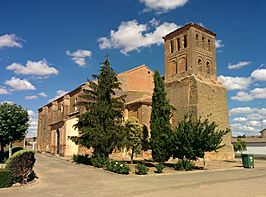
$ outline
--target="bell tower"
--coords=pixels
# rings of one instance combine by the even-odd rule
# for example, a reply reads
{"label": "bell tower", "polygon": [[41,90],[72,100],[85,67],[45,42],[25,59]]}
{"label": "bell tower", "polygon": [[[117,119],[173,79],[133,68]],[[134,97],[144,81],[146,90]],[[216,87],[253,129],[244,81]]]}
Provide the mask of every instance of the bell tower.
{"label": "bell tower", "polygon": [[[183,119],[185,115],[190,114],[196,119],[201,118],[207,118],[211,121],[215,121],[219,125],[219,129],[225,129],[230,128],[229,123],[229,116],[227,102],[226,90],[224,86],[216,80],[216,62],[215,33],[195,23],[190,23],[168,34],[164,38],[164,50],[165,86],[170,103],[177,109],[173,113],[173,117],[172,122],[175,127]],[[224,137],[222,144],[226,145],[217,152],[209,153],[206,157],[218,159],[233,159],[234,155],[233,148],[231,144],[231,132]]]}

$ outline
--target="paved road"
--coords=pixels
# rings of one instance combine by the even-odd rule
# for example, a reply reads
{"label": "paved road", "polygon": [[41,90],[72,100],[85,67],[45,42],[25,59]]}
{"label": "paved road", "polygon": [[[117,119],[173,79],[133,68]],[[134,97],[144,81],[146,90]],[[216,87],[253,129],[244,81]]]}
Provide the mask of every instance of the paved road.
{"label": "paved road", "polygon": [[245,169],[207,172],[189,172],[167,175],[141,176],[129,176],[113,174],[103,170],[87,166],[73,164],[67,161],[41,154],[37,154],[37,161],[35,170],[39,177],[39,183],[27,188],[20,188],[4,190],[0,190],[0,197],[39,197],[70,196],[78,197],[103,196],[138,196],[144,197],[148,196],[186,197],[194,196],[201,197],[219,197],[225,196],[229,197],[233,196],[242,197],[266,197],[266,168]]}

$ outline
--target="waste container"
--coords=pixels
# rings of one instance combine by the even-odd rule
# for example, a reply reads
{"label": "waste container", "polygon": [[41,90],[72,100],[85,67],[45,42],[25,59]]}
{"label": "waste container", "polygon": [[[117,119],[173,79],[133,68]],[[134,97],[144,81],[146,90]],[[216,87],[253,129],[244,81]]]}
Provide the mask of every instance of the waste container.
{"label": "waste container", "polygon": [[251,154],[241,154],[243,167],[246,168],[254,168],[254,156]]}

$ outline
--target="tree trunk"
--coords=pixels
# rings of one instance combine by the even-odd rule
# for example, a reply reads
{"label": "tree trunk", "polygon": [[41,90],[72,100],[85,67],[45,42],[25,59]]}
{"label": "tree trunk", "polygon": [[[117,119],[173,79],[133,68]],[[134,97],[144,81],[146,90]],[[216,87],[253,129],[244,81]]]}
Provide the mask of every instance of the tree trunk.
{"label": "tree trunk", "polygon": [[131,164],[133,164],[134,151],[134,148],[132,148],[131,160]]}
{"label": "tree trunk", "polygon": [[206,165],[205,158],[205,157],[203,157],[203,169],[205,169],[205,163]]}
{"label": "tree trunk", "polygon": [[11,157],[12,153],[12,143],[10,141],[9,146],[9,159]]}

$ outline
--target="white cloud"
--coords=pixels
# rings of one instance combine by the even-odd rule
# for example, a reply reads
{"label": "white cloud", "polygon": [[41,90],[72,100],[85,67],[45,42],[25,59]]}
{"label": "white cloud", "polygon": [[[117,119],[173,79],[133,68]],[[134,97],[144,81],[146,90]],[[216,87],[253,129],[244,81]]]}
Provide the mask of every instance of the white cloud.
{"label": "white cloud", "polygon": [[14,77],[10,78],[12,79],[6,81],[5,84],[6,85],[8,85],[9,86],[15,90],[19,91],[28,90],[34,90],[36,89],[30,82],[25,79],[21,79]]}
{"label": "white cloud", "polygon": [[254,112],[254,109],[249,107],[236,107],[238,108],[233,108],[229,110],[230,114],[249,114]]}
{"label": "white cloud", "polygon": [[266,69],[258,69],[256,70],[251,73],[251,77],[255,80],[262,81],[266,81]]}
{"label": "white cloud", "polygon": [[255,120],[250,120],[252,121],[248,121],[247,124],[248,125],[252,127],[257,127],[261,126],[261,123],[260,122]]}
{"label": "white cloud", "polygon": [[36,99],[39,97],[35,95],[30,95],[32,96],[25,96],[26,101],[27,100],[31,100]]}
{"label": "white cloud", "polygon": [[253,127],[249,126],[240,124],[232,124],[231,127],[234,133],[235,132],[241,132],[248,133],[253,132],[251,133],[258,131]]}
{"label": "white cloud", "polygon": [[232,96],[231,98],[232,100],[245,101],[250,101],[254,99],[265,99],[266,97],[266,88],[256,88],[249,91],[250,92],[239,91],[236,96]]}
{"label": "white cloud", "polygon": [[239,69],[243,67],[247,66],[251,64],[251,61],[241,61],[236,64],[233,64],[229,63],[228,65],[228,69]]}
{"label": "white cloud", "polygon": [[4,88],[1,88],[0,86],[0,95],[3,94],[9,94],[10,92]]}
{"label": "white cloud", "polygon": [[88,57],[90,57],[92,54],[92,52],[88,50],[77,49],[79,50],[75,51],[72,54],[68,49],[66,52],[67,55],[70,56],[73,61],[80,66],[84,67],[86,64],[85,58]]}
{"label": "white cloud", "polygon": [[243,117],[236,117],[238,118],[234,118],[233,121],[238,122],[246,122],[247,120],[247,118]]}
{"label": "white cloud", "polygon": [[29,119],[29,123],[30,125],[28,129],[28,133],[27,136],[34,137],[38,136],[37,135],[37,129],[38,123],[37,116],[34,111],[30,110],[28,110]]}
{"label": "white cloud", "polygon": [[155,10],[161,12],[167,12],[171,10],[178,8],[176,7],[181,7],[185,5],[188,1],[189,0],[139,0],[140,2],[145,4],[146,7],[144,11],[148,11]]}
{"label": "white cloud", "polygon": [[102,37],[98,39],[100,49],[104,49],[113,48],[120,49],[120,52],[126,55],[127,55],[127,53],[135,50],[139,51],[141,49],[139,48],[149,47],[155,44],[159,45],[163,43],[163,41],[162,37],[169,33],[178,28],[177,24],[172,23],[168,23],[166,22],[162,24],[155,27],[154,31],[147,32],[151,25],[149,24],[140,24],[135,20],[131,20],[133,21],[122,22],[119,27],[117,31],[113,30],[111,30],[110,35],[109,37]]}
{"label": "white cloud", "polygon": [[217,80],[223,84],[227,89],[228,90],[229,90],[246,89],[251,83],[252,82],[250,78],[242,77],[237,77],[225,76],[221,75],[219,76],[218,76]]}
{"label": "white cloud", "polygon": [[232,100],[243,101],[249,101],[253,100],[252,94],[251,96],[250,94],[243,91],[239,91],[236,96],[232,96],[231,98]]}
{"label": "white cloud", "polygon": [[56,94],[54,98],[48,100],[48,102],[51,102],[64,95],[68,93],[69,92],[67,92],[63,90],[60,90],[56,91]]}
{"label": "white cloud", "polygon": [[42,97],[47,97],[47,94],[44,92],[38,93],[38,95]]}
{"label": "white cloud", "polygon": [[48,62],[44,59],[36,62],[28,60],[25,66],[21,64],[17,63],[13,63],[5,68],[8,70],[14,71],[16,74],[31,75],[43,76],[52,75],[56,75],[58,74],[58,70],[55,68],[50,66]]}
{"label": "white cloud", "polygon": [[7,34],[0,36],[0,49],[4,47],[16,47],[21,48],[22,46],[22,45],[19,41],[19,40],[16,36],[15,34]]}
{"label": "white cloud", "polygon": [[220,48],[225,46],[222,42],[222,40],[216,40],[215,43],[216,48]]}

